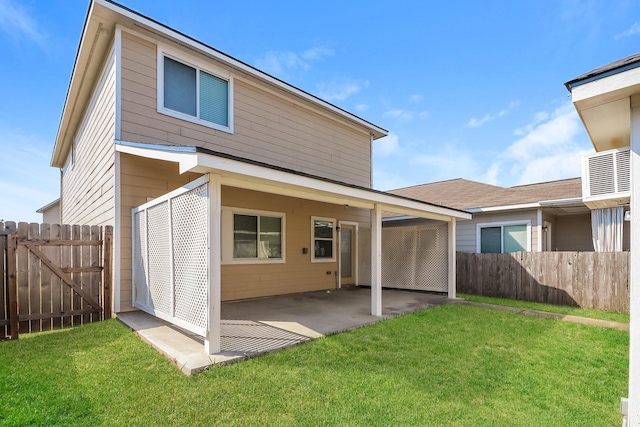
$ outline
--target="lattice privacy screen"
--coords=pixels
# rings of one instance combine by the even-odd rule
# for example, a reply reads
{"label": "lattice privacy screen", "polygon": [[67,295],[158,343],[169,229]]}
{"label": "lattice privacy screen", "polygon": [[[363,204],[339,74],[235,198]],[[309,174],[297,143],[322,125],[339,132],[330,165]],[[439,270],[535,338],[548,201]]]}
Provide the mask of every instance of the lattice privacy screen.
{"label": "lattice privacy screen", "polygon": [[133,272],[134,306],[193,332],[204,335],[207,325],[208,251],[208,187],[206,183],[197,187],[160,200],[155,204],[147,204],[133,211]]}
{"label": "lattice privacy screen", "polygon": [[382,231],[382,286],[392,288],[447,292],[448,288],[448,224],[443,224],[400,227],[385,227]]}

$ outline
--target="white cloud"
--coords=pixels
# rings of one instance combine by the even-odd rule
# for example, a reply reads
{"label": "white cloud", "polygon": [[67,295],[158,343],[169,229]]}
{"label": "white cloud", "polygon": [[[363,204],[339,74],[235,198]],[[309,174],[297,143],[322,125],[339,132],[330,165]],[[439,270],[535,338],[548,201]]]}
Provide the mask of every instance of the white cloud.
{"label": "white cloud", "polygon": [[419,94],[412,94],[410,98],[410,102],[415,103],[419,103],[423,100],[423,96]]}
{"label": "white cloud", "polygon": [[23,37],[40,45],[44,45],[45,37],[35,21],[23,7],[11,0],[0,0],[0,28],[10,36],[16,38]]}
{"label": "white cloud", "polygon": [[521,137],[496,156],[496,160],[482,176],[486,182],[508,186],[555,180],[580,176],[580,159],[583,155],[594,151],[584,133],[578,116],[572,104],[567,102],[550,113],[537,113],[529,124],[515,132]]}
{"label": "white cloud", "polygon": [[365,104],[357,104],[355,107],[356,110],[361,111],[365,111],[369,109],[369,105]]}
{"label": "white cloud", "polygon": [[398,120],[405,121],[410,121],[417,117],[420,118],[426,118],[430,116],[430,111],[426,110],[418,112],[409,110],[399,109],[393,109],[385,112],[382,114],[386,117],[390,117]]}
{"label": "white cloud", "polygon": [[635,35],[640,34],[640,24],[639,22],[635,22],[635,23],[631,25],[631,27],[621,33],[618,34],[614,36],[614,40],[616,40],[627,37]]}
{"label": "white cloud", "polygon": [[308,61],[318,61],[323,59],[334,54],[333,50],[323,46],[320,46],[308,49],[302,53],[301,57]]}
{"label": "white cloud", "polygon": [[342,101],[351,96],[361,91],[363,87],[368,86],[368,82],[361,83],[348,79],[344,79],[341,81],[334,81],[326,83],[322,83],[318,85],[318,95],[322,98],[328,101]]}
{"label": "white cloud", "polygon": [[467,122],[466,126],[474,128],[479,127],[483,125],[488,122],[504,116],[512,109],[516,108],[521,103],[518,101],[511,101],[506,109],[503,109],[496,113],[486,113],[483,117],[479,118],[472,118]]}
{"label": "white cloud", "polygon": [[467,124],[468,127],[478,127],[491,120],[495,117],[487,113],[484,117],[477,119],[479,118],[471,118]]}
{"label": "white cloud", "polygon": [[399,137],[391,132],[388,136],[374,141],[373,149],[375,157],[380,156],[386,157],[395,153],[399,150]]}
{"label": "white cloud", "polygon": [[319,62],[326,57],[334,54],[331,49],[321,46],[310,48],[299,54],[291,51],[270,51],[265,54],[264,57],[260,58],[255,61],[257,67],[266,72],[287,79],[289,71],[299,69],[307,71],[311,66],[312,62]]}

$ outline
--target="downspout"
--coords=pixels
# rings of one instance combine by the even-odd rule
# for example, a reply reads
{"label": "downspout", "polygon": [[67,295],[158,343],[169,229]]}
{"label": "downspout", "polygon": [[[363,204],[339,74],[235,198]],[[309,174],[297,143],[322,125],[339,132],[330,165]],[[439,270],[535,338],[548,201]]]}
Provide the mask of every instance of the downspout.
{"label": "downspout", "polygon": [[63,186],[63,169],[61,168],[58,170],[60,171],[59,190],[59,207],[58,205],[59,213],[59,223],[61,224],[65,223],[63,221],[63,191],[62,192]]}
{"label": "downspout", "polygon": [[374,136],[371,132],[370,135],[370,183],[369,187],[373,189],[373,146]]}

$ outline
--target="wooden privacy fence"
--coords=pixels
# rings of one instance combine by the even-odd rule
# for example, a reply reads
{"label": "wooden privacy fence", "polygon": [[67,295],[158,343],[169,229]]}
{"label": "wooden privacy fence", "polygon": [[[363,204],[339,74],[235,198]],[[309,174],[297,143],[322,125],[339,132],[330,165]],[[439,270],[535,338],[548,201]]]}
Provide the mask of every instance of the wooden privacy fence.
{"label": "wooden privacy fence", "polygon": [[628,276],[630,257],[629,252],[520,252],[509,254],[486,254],[457,252],[457,291],[461,293],[506,298],[545,303],[578,306],[586,308],[629,313],[629,283]]}
{"label": "wooden privacy fence", "polygon": [[20,333],[43,331],[93,322],[110,317],[110,310],[113,227],[26,223],[0,222],[0,339],[17,338]]}

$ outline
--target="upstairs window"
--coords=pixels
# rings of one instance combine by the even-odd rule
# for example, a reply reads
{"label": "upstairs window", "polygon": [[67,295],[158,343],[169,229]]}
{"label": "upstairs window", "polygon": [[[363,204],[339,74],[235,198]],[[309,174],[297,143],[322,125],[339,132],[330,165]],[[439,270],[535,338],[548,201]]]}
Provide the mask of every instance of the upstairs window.
{"label": "upstairs window", "polygon": [[228,132],[232,132],[231,119],[231,80],[194,65],[188,64],[160,52],[159,71],[159,81],[158,108],[159,112],[210,127]]}

